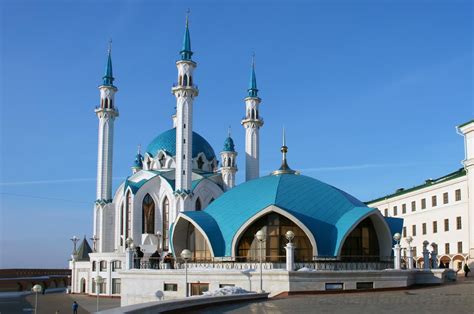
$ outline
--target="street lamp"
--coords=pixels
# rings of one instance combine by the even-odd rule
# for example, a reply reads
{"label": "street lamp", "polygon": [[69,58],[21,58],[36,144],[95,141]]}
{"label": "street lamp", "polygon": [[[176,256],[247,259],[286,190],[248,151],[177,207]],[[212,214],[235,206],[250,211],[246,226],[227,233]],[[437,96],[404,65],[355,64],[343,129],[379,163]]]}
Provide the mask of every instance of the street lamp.
{"label": "street lamp", "polygon": [[37,313],[37,307],[38,293],[41,293],[42,291],[42,286],[38,284],[37,284],[32,287],[32,290],[35,294],[35,314]]}
{"label": "street lamp", "polygon": [[294,232],[290,230],[286,232],[285,236],[289,243],[291,243],[295,236]]}
{"label": "street lamp", "polygon": [[396,241],[396,242],[398,245],[401,238],[401,234],[399,233],[395,233],[393,237],[393,240]]}
{"label": "street lamp", "polygon": [[97,301],[97,312],[99,312],[99,291],[100,287],[103,282],[104,279],[99,275],[98,274],[95,278],[96,285]]}
{"label": "street lamp", "polygon": [[72,257],[73,269],[71,284],[71,292],[74,293],[74,283],[75,279],[76,279],[74,274],[75,270],[75,261],[77,258],[77,251],[76,249],[77,243],[80,239],[76,236],[75,235],[70,239],[73,243],[73,251],[71,257]]}
{"label": "street lamp", "polygon": [[183,258],[185,262],[185,281],[186,293],[186,297],[188,297],[188,283],[187,266],[187,261],[192,258],[192,253],[191,251],[187,249],[183,249],[181,253],[181,258]]}
{"label": "street lamp", "polygon": [[100,239],[95,235],[94,234],[92,238],[89,239],[93,242],[93,252],[96,252],[97,251],[96,247],[97,249],[97,241]]}
{"label": "street lamp", "polygon": [[260,257],[259,261],[260,267],[260,291],[258,292],[262,293],[264,292],[263,287],[263,281],[262,262],[262,246],[264,241],[265,243],[266,236],[263,230],[259,230],[255,235],[255,238],[258,240],[259,244]]}

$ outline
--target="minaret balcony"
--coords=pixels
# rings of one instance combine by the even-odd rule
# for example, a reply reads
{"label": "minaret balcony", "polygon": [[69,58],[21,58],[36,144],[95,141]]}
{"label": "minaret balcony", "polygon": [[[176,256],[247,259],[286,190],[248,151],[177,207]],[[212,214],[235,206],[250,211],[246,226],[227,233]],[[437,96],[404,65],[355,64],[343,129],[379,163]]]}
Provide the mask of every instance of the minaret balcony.
{"label": "minaret balcony", "polygon": [[179,85],[178,83],[174,83],[172,89],[173,94],[176,91],[189,91],[194,93],[194,96],[198,96],[199,92],[198,87],[198,85],[189,85],[191,86]]}
{"label": "minaret balcony", "polygon": [[256,119],[255,118],[245,117],[245,115],[242,119],[241,124],[243,125],[247,123],[253,123],[259,125],[257,126],[262,126],[264,123],[264,119],[260,117]]}

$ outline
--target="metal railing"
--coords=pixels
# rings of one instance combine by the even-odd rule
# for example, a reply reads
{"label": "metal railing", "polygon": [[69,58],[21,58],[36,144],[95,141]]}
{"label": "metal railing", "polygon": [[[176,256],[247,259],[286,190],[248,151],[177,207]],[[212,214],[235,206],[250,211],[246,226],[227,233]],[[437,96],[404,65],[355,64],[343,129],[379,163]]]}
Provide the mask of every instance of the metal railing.
{"label": "metal railing", "polygon": [[[312,260],[304,261],[295,261],[295,270],[303,268],[325,271],[354,270],[380,270],[393,268],[393,257],[367,256],[335,257],[333,256],[316,256]],[[188,269],[223,269],[246,270],[259,268],[259,258],[235,257],[236,258],[227,257],[221,257],[219,258],[213,258],[201,259],[193,258],[188,261]],[[133,268],[138,269],[183,269],[185,264],[183,259],[179,258],[175,259],[161,260],[157,258],[140,259],[134,258]],[[286,269],[286,256],[265,256],[262,262],[262,269]]]}

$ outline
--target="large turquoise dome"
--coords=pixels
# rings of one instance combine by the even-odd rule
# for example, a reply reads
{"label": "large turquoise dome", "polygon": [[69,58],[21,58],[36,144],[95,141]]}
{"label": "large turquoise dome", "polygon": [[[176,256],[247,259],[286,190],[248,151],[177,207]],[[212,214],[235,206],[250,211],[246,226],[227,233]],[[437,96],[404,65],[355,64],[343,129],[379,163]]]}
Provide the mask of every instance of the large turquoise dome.
{"label": "large turquoise dome", "polygon": [[[172,156],[176,156],[176,129],[174,128],[159,134],[147,147],[146,152],[152,156],[156,156],[161,149],[166,152]],[[212,160],[215,156],[215,152],[211,146],[202,136],[195,132],[193,132],[193,142],[192,157],[195,158],[198,154],[202,152],[208,160]]]}
{"label": "large turquoise dome", "polygon": [[[188,211],[181,213],[201,228],[208,236],[216,256],[232,256],[232,240],[240,228],[248,221],[270,205],[275,205],[299,220],[312,234],[317,242],[318,254],[324,256],[337,256],[345,237],[361,219],[375,214],[381,222],[383,219],[379,211],[366,205],[351,195],[335,187],[308,176],[292,174],[284,174],[282,175],[268,175],[239,185],[225,193],[213,202],[203,211]],[[390,254],[391,237],[385,222],[380,224],[384,230],[384,241],[388,243],[388,254]]]}

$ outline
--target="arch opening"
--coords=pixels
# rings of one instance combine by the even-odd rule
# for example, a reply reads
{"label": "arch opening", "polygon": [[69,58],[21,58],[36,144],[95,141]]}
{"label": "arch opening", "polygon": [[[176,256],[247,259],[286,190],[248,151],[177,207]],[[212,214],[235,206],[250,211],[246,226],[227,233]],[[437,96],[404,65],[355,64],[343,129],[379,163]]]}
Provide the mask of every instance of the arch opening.
{"label": "arch opening", "polygon": [[192,262],[198,262],[211,261],[213,257],[213,252],[209,242],[206,236],[201,229],[197,228],[194,224],[182,216],[177,220],[177,221],[173,231],[173,247],[175,254],[179,255],[183,249],[189,249],[192,253]]}
{"label": "arch opening", "polygon": [[270,212],[254,221],[243,233],[238,242],[236,249],[236,261],[245,262],[258,261],[260,258],[260,246],[259,242],[255,237],[256,232],[262,229],[265,234],[266,238],[262,245],[262,260],[272,262],[284,262],[286,258],[286,253],[284,248],[288,241],[285,236],[286,232],[291,230],[296,235],[292,241],[295,246],[295,262],[304,262],[313,260],[313,247],[310,240],[306,234],[301,228],[288,218],[276,212]]}
{"label": "arch opening", "polygon": [[142,233],[145,234],[154,234],[155,232],[155,203],[153,199],[150,195],[151,194],[146,194],[143,200],[142,207]]}
{"label": "arch opening", "polygon": [[379,241],[374,223],[370,217],[367,217],[358,224],[349,234],[346,238],[342,247],[341,254],[341,259],[345,261],[368,261],[366,260],[376,261],[380,261],[380,252]]}

